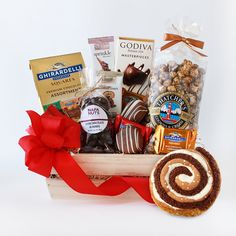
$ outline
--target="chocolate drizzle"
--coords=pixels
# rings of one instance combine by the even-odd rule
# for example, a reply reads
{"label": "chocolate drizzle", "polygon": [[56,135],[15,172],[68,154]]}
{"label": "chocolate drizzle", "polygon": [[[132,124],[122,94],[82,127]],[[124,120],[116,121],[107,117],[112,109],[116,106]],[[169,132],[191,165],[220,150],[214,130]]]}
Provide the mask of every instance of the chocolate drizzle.
{"label": "chocolate drizzle", "polygon": [[201,210],[206,210],[212,205],[216,198],[218,194],[220,187],[221,179],[219,170],[217,164],[214,159],[205,149],[199,147],[195,150],[199,152],[199,154],[203,156],[208,163],[211,174],[213,178],[213,182],[210,191],[199,200],[189,200],[192,202],[182,202],[172,198],[170,195],[169,196],[161,183],[161,172],[164,166],[170,161],[176,159],[182,159],[192,164],[196,168],[200,175],[200,180],[196,187],[190,190],[185,190],[180,187],[175,181],[176,177],[182,174],[189,176],[193,176],[191,172],[188,168],[183,166],[179,166],[175,168],[170,172],[169,177],[169,184],[172,189],[176,192],[182,195],[183,197],[188,196],[193,196],[199,193],[204,189],[208,182],[208,176],[206,171],[203,167],[201,163],[190,155],[182,153],[175,153],[168,156],[161,161],[154,172],[154,182],[156,190],[163,201],[172,206],[177,208],[184,209],[193,209],[197,208]]}

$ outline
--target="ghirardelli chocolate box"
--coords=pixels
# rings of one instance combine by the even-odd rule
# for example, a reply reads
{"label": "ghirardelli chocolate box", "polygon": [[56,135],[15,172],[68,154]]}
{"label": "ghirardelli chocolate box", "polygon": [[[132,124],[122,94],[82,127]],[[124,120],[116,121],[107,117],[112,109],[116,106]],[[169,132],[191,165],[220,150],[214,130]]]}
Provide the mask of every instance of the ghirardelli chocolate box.
{"label": "ghirardelli chocolate box", "polygon": [[148,79],[151,69],[153,60],[154,44],[154,40],[148,39],[139,39],[135,38],[119,37],[118,39],[117,46],[116,69],[124,73],[123,79],[124,89],[128,91],[130,94],[134,93],[145,97],[147,91],[148,85]]}
{"label": "ghirardelli chocolate box", "polygon": [[76,53],[37,59],[30,60],[30,67],[33,73],[34,79],[35,84],[44,110],[46,110],[48,106],[52,104],[59,109],[66,110],[72,110],[76,104],[75,100],[79,97],[81,92],[85,85],[84,80],[82,77],[82,71],[85,67],[84,61],[81,53],[80,52]]}

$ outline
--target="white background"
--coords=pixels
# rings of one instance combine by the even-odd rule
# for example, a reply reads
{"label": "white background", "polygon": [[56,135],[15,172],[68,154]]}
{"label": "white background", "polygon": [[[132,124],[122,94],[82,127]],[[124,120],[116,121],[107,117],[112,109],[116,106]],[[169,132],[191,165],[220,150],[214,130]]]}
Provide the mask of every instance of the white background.
{"label": "white background", "polygon": [[[234,1],[186,0],[171,1],[143,0],[138,1],[126,0],[118,1],[104,0],[94,1],[86,0],[82,1],[78,0],[54,1],[39,0],[1,1],[0,8],[0,78],[1,82],[0,101],[0,135],[1,143],[0,166],[0,235],[4,236],[13,235],[123,235],[222,235],[236,235],[235,221],[236,217],[236,137],[236,107],[235,103],[236,89],[236,63],[235,58],[236,50],[235,46],[236,38],[236,5]],[[156,207],[148,204],[137,197],[132,201],[124,201],[122,197],[107,200],[87,197],[77,201],[54,201],[50,199],[44,178],[33,173],[27,171],[24,165],[24,154],[17,144],[18,139],[25,134],[24,130],[29,125],[29,120],[24,111],[28,109],[33,109],[40,112],[40,108],[31,73],[28,66],[29,59],[82,51],[87,64],[90,65],[89,48],[87,42],[87,37],[115,35],[153,38],[157,39],[157,46],[161,46],[166,20],[176,17],[188,16],[200,23],[204,29],[201,37],[206,43],[206,50],[209,56],[208,68],[201,107],[200,122],[200,131],[206,146],[214,155],[220,165],[223,180],[221,194],[212,208],[202,216],[194,218],[173,217],[163,212]]]}

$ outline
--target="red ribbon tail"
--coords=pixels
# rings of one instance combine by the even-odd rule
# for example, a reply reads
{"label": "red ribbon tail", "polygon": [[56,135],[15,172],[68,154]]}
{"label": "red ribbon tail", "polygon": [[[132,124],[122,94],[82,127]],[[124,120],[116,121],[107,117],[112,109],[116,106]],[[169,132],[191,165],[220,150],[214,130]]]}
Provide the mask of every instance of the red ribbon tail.
{"label": "red ribbon tail", "polygon": [[150,203],[154,204],[154,202],[151,196],[150,190],[149,187],[149,177],[123,177],[124,181],[130,185],[144,200]]}
{"label": "red ribbon tail", "polygon": [[84,172],[70,155],[70,154],[65,151],[61,152],[56,153],[55,159],[53,165],[55,169],[61,178],[74,190],[80,193],[92,194],[96,194],[101,195],[102,193],[93,183],[87,176]]}
{"label": "red ribbon tail", "polygon": [[75,161],[70,155],[69,153],[65,152],[58,152],[56,155],[55,161],[53,165],[55,169],[59,175],[71,188],[80,193],[89,194],[101,195],[112,196],[119,195],[127,190],[129,187],[123,180],[118,177],[112,177],[103,183],[101,185],[97,186],[90,180],[86,174]]}
{"label": "red ribbon tail", "polygon": [[151,203],[153,203],[150,195],[148,178],[130,177],[122,177],[114,176],[105,181],[101,185],[97,186],[89,179],[85,172],[84,172],[70,155],[69,153],[65,152],[57,152],[53,165],[59,175],[71,188],[80,193],[101,195],[112,196],[120,195],[131,187],[145,200]]}

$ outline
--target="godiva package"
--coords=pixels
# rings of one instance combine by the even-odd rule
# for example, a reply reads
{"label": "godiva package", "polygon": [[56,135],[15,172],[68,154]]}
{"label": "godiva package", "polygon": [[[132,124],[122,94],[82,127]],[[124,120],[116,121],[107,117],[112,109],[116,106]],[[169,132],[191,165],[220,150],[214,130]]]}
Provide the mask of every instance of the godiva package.
{"label": "godiva package", "polygon": [[[33,73],[34,80],[43,109],[46,110],[48,106],[52,104],[59,109],[63,109],[70,100],[74,102],[74,99],[79,97],[82,90],[86,84],[82,75],[82,71],[85,67],[84,61],[81,53],[80,52],[76,53],[50,57],[30,60],[30,67]],[[67,101],[66,103],[63,101]]]}
{"label": "godiva package", "polygon": [[154,44],[154,40],[150,39],[140,39],[134,38],[120,37],[118,38],[117,47],[116,70],[120,71],[124,73],[123,79],[124,89],[129,92],[129,96],[132,94],[138,98],[146,96],[147,92],[148,84],[148,78],[151,71],[152,64],[153,60]]}

